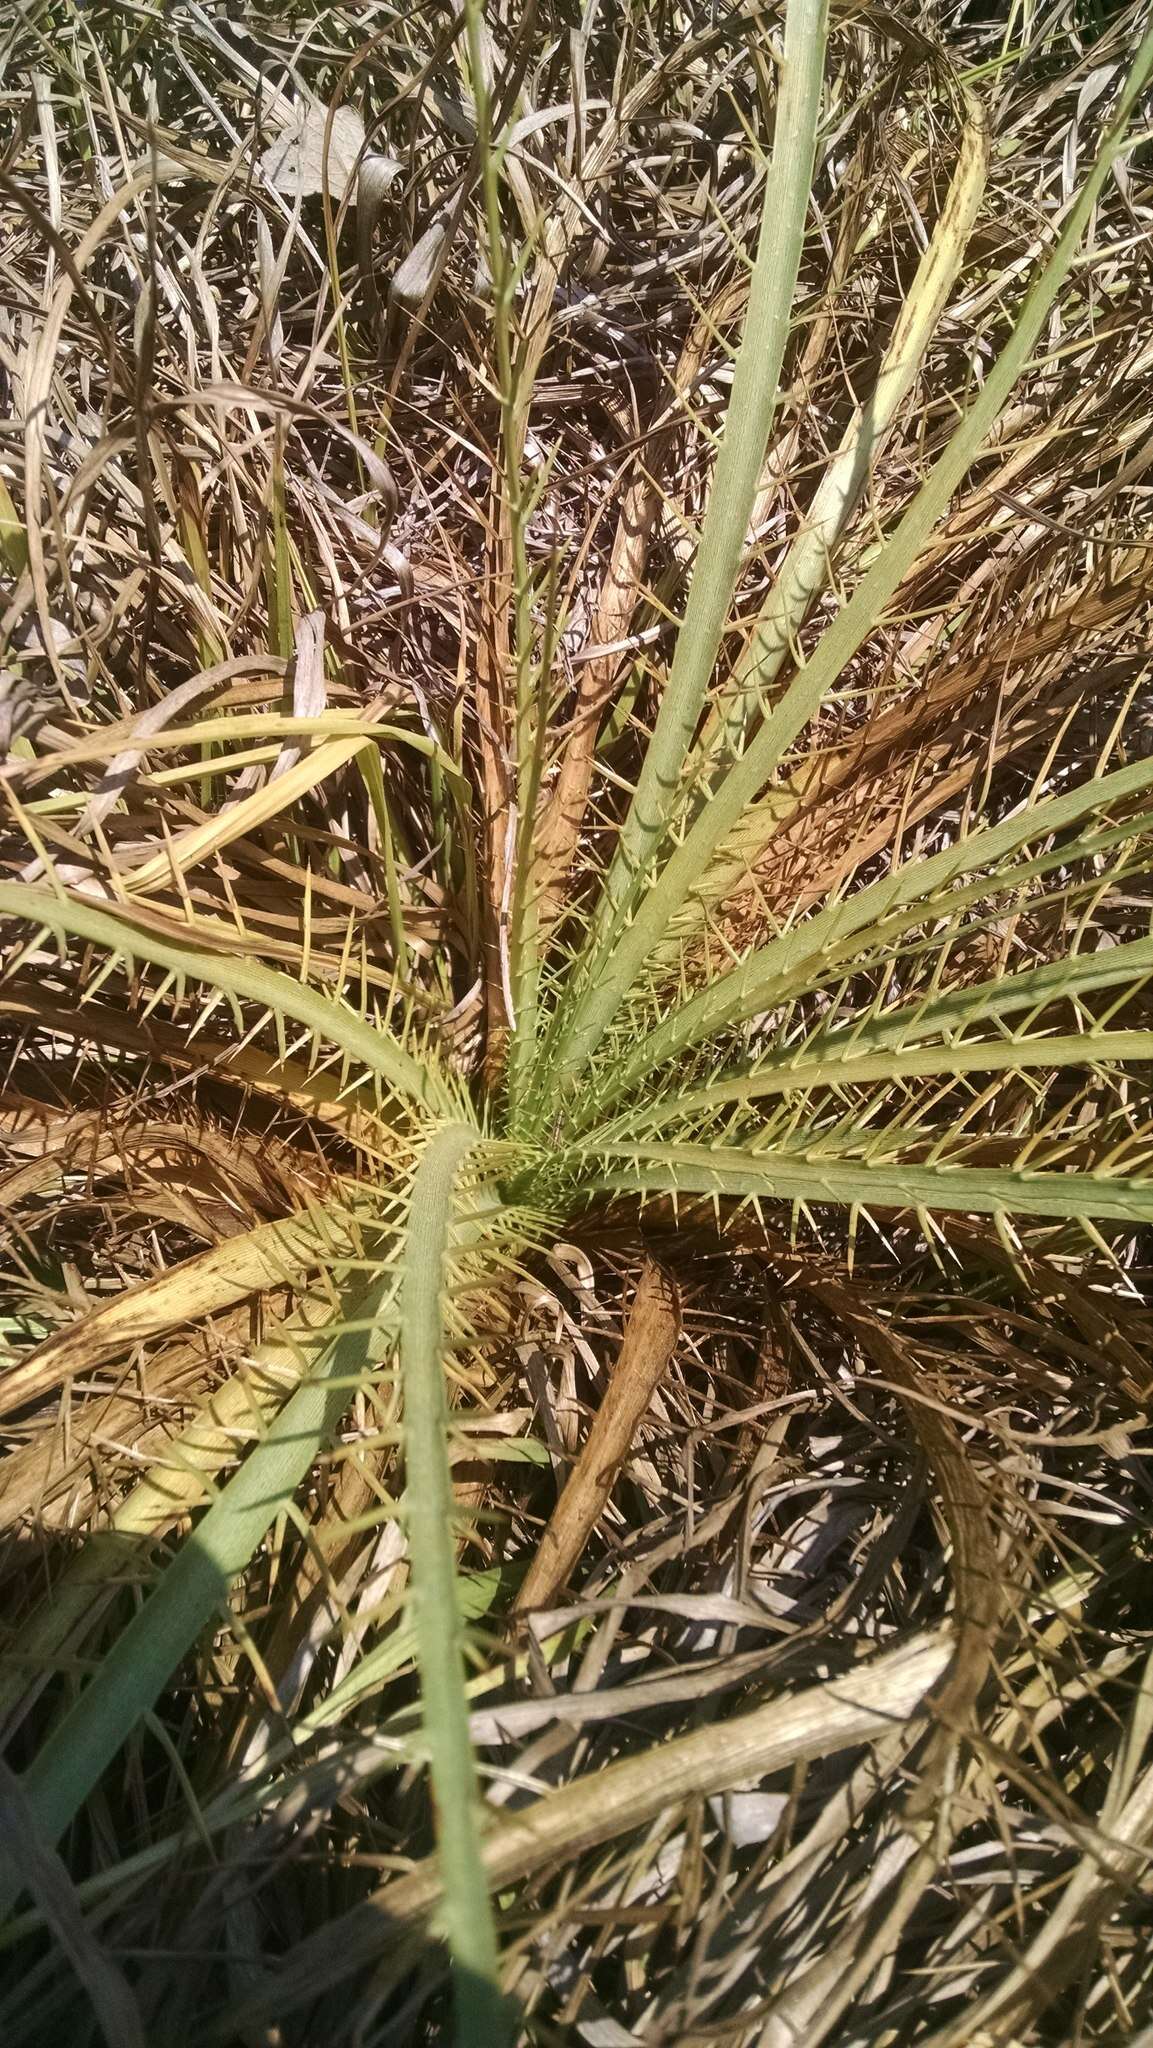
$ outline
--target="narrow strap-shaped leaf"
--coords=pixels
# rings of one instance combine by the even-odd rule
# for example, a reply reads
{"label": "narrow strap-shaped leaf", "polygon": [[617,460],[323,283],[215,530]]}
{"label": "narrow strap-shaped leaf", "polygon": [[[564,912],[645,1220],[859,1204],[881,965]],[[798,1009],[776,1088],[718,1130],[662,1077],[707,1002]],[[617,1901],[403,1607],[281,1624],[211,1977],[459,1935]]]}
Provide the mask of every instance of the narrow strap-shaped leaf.
{"label": "narrow strap-shaped leaf", "polygon": [[769,1063],[765,1067],[647,1107],[621,1120],[621,1127],[633,1133],[649,1125],[666,1131],[679,1122],[698,1119],[715,1111],[783,1094],[880,1082],[897,1084],[906,1079],[1078,1066],[1097,1067],[1116,1063],[1153,1060],[1153,1031],[1118,1031],[1047,1037],[970,1042],[911,1048],[894,1045],[881,1051],[860,1052],[850,1043]]}
{"label": "narrow strap-shaped leaf", "polygon": [[602,1192],[621,1194],[683,1194],[847,1205],[869,1210],[901,1208],[965,1214],[1028,1214],[1068,1219],[1087,1217],[1142,1223],[1153,1221],[1153,1180],[1016,1169],[987,1169],[938,1164],[884,1165],[825,1158],[806,1160],[772,1152],[692,1145],[668,1145],[650,1148],[615,1145],[603,1148],[585,1183]]}
{"label": "narrow strap-shaped leaf", "polygon": [[898,314],[871,394],[850,421],[761,608],[755,627],[730,679],[712,709],[698,752],[706,760],[720,750],[730,756],[740,751],[770,689],[792,649],[815,597],[830,581],[832,553],[868,483],[918,371],[960,269],[985,186],[989,144],[987,124],[980,104],[967,94],[958,159],[944,206]]}
{"label": "narrow strap-shaped leaf", "polygon": [[1031,354],[1073,260],[1097,198],[1119,150],[1131,114],[1153,66],[1153,28],[1140,45],[1104,144],[1080,191],[1049,260],[1032,285],[1011,334],[973,402],[899,524],[774,711],[715,790],[682,843],[676,848],[640,901],[632,921],[608,953],[598,945],[576,1001],[558,1025],[560,1076],[572,1081],[587,1064],[619,1006],[697,888],[703,883],[717,849],[727,840],[783,755],[877,624],[979,450]]}
{"label": "narrow strap-shaped leaf", "polygon": [[342,1049],[367,1070],[380,1076],[399,1094],[429,1106],[448,1107],[453,1100],[449,1086],[430,1061],[427,1065],[410,1055],[391,1034],[289,976],[249,959],[200,949],[183,940],[72,897],[24,884],[0,884],[0,916],[18,917],[60,936],[83,939],[125,959],[145,962],[267,1008],[273,1014],[296,1021]]}
{"label": "narrow strap-shaped leaf", "polygon": [[[42,1601],[21,1624],[21,1660],[0,1665],[0,1726],[6,1726],[27,1695],[34,1673],[57,1668],[65,1644],[73,1656],[104,1611],[102,1594],[114,1598],[127,1576],[159,1575],[165,1563],[157,1548],[164,1534],[207,1505],[222,1471],[234,1467],[244,1445],[263,1434],[330,1344],[331,1281],[302,1296],[286,1326],[270,1335],[197,1407],[183,1428],[166,1435],[157,1459],[111,1512],[106,1523],[92,1530],[77,1553],[57,1570]],[[0,1503],[0,1517],[8,1529],[20,1518],[18,1489]],[[335,1250],[330,1256],[330,1270],[339,1263]]]}
{"label": "narrow strap-shaped leaf", "polygon": [[449,1282],[456,1176],[480,1137],[475,1128],[454,1123],[430,1138],[414,1178],[400,1294],[400,1354],[404,1395],[406,1478],[405,1505],[413,1581],[414,1622],[444,1896],[443,1921],[453,1963],[458,2048],[499,2048],[513,2036],[500,1993],[498,1948],[480,1842],[480,1797],[470,1737],[454,1537],[454,1499],[447,1439],[448,1413],[444,1371],[445,1333],[444,1299]]}
{"label": "narrow strap-shaped leaf", "polygon": [[361,753],[376,746],[374,740],[355,736],[326,741],[243,798],[193,826],[124,877],[124,885],[132,896],[139,897],[171,884],[174,872],[185,873],[288,810],[297,800],[354,760]]}
{"label": "narrow strap-shaped leaf", "polygon": [[349,1328],[336,1335],[308,1379],[298,1388],[180,1549],[157,1585],[43,1745],[24,1776],[23,1785],[41,1839],[53,1844],[71,1821],[142,1716],[152,1707],[175,1667],[225,1603],[231,1581],[244,1570],[275,1519],[333,1433],[349,1399],[348,1381],[363,1372],[380,1343],[365,1335],[365,1323],[378,1324],[395,1288],[391,1271],[375,1283],[354,1307]]}
{"label": "narrow strap-shaped leaf", "polygon": [[[426,733],[341,711],[328,711],[312,716],[267,711],[231,712],[153,731],[144,727],[144,719],[127,720],[96,738],[90,737],[44,755],[29,767],[33,786],[69,768],[107,761],[106,781],[136,765],[141,756],[175,752],[192,746],[264,739],[361,740],[406,747],[460,784],[460,771],[451,755]],[[208,690],[219,680],[210,674],[192,679],[200,691]],[[114,742],[122,749],[109,760],[109,748]],[[270,656],[265,666],[274,666]]]}
{"label": "narrow strap-shaped leaf", "polygon": [[132,1349],[170,1329],[189,1326],[246,1298],[276,1287],[296,1287],[305,1275],[351,1254],[345,1219],[317,1207],[237,1234],[106,1299],[52,1333],[0,1376],[0,1415],[8,1415],[42,1397],[75,1374],[92,1373],[99,1362]]}
{"label": "narrow strap-shaped leaf", "polygon": [[[644,1100],[612,1121],[618,1134],[667,1129],[672,1122],[714,1104],[815,1085],[841,1085],[873,1077],[864,1062],[901,1052],[900,1074],[908,1073],[911,1047],[928,1059],[918,1072],[948,1071],[955,1055],[966,1061],[987,1049],[997,1053],[1006,1041],[955,1042],[949,1034],[1026,1012],[1037,1014],[1058,1003],[1081,999],[1093,991],[1122,986],[1134,992],[1153,971],[1153,938],[1072,955],[1014,975],[1002,976],[851,1021],[840,1028],[815,1033],[795,1047],[770,1053],[762,1060],[705,1088],[680,1096]],[[1067,1042],[1083,1046],[1083,1060],[1145,1058],[1145,1053],[1121,1050],[1120,1039],[1140,1039],[1144,1034],[1101,1033]],[[1042,1049],[1050,1055],[1056,1039],[1036,1040],[1037,1062],[1043,1064]],[[948,1042],[937,1049],[918,1042],[945,1036]],[[931,1063],[939,1054],[944,1063],[939,1069]],[[951,1070],[973,1071],[971,1063]],[[585,1142],[594,1146],[600,1139],[591,1135]],[[1100,1050],[1105,1041],[1113,1051]]]}
{"label": "narrow strap-shaped leaf", "polygon": [[826,43],[828,0],[788,0],[773,153],[767,173],[758,244],[743,335],[734,368],[731,394],[696,562],[672,664],[636,791],[620,834],[591,944],[599,947],[630,900],[662,838],[678,798],[682,766],[694,736],[732,600],[775,407],[801,255],[815,153]]}
{"label": "narrow strap-shaped leaf", "polygon": [[[863,938],[896,910],[930,904],[959,881],[988,869],[988,894],[1018,886],[1026,879],[1017,868],[1001,866],[1031,841],[1046,839],[1153,786],[1153,761],[1139,761],[1024,808],[1004,821],[976,832],[925,860],[912,860],[842,902],[835,902],[759,950],[672,1010],[660,1025],[638,1043],[635,1053],[614,1071],[609,1094],[601,1093],[600,1103],[618,1098],[656,1068],[722,1030],[755,1015],[787,994],[799,974],[811,975],[814,965],[858,934]],[[1077,849],[1065,849],[1071,859]]]}

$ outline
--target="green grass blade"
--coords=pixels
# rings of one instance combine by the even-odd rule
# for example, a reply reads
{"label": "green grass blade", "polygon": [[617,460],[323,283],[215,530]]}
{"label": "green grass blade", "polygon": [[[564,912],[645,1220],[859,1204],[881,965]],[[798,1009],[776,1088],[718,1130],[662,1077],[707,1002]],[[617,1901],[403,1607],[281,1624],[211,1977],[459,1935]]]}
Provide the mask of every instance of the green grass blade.
{"label": "green grass blade", "polygon": [[453,1966],[458,2048],[499,2048],[513,2039],[513,2026],[500,1994],[498,1948],[480,1842],[480,1797],[470,1738],[454,1534],[454,1499],[447,1441],[448,1415],[444,1370],[445,1332],[444,1300],[449,1281],[456,1175],[480,1137],[475,1129],[455,1123],[429,1140],[414,1179],[400,1295],[400,1357],[404,1392],[407,1520],[413,1583],[414,1623],[444,1897],[443,1920]]}
{"label": "green grass blade", "polygon": [[840,1205],[866,1210],[911,1209],[933,1213],[1032,1215],[1064,1219],[1097,1218],[1140,1224],[1153,1222],[1153,1180],[1088,1174],[964,1167],[944,1164],[874,1165],[858,1161],[806,1160],[770,1152],[694,1145],[606,1147],[587,1184],[601,1193],[625,1195],[666,1194]]}

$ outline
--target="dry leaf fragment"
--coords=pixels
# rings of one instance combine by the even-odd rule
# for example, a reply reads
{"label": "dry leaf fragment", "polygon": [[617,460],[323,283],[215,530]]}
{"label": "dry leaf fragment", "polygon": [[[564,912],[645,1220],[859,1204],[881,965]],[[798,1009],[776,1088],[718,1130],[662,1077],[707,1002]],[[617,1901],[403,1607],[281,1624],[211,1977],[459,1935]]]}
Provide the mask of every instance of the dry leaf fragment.
{"label": "dry leaf fragment", "polygon": [[[296,628],[292,688],[294,717],[311,719],[321,716],[326,709],[327,699],[324,669],[324,640],[325,618],[322,610],[317,609],[310,612],[299,621]],[[301,756],[303,749],[300,740],[288,742],[282,749],[269,775],[269,782],[277,781]]]}
{"label": "dry leaf fragment", "polygon": [[680,1331],[680,1304],[675,1283],[650,1260],[643,1269],[628,1317],[613,1374],[581,1453],[555,1509],[516,1600],[517,1611],[550,1604],[567,1579],[607,1501],[619,1471],[629,1453],[637,1427],[670,1360]]}
{"label": "dry leaf fragment", "polygon": [[326,183],[332,198],[338,202],[350,195],[355,202],[367,181],[377,202],[402,169],[398,162],[375,152],[365,152],[366,131],[360,115],[350,106],[341,106],[332,112],[323,102],[311,98],[301,103],[295,115],[260,159],[260,170],[279,193],[289,197],[305,197],[323,194]]}
{"label": "dry leaf fragment", "polygon": [[390,316],[400,313],[416,314],[432,285],[448,233],[445,221],[437,219],[426,231],[398,267],[390,284],[388,298]]}

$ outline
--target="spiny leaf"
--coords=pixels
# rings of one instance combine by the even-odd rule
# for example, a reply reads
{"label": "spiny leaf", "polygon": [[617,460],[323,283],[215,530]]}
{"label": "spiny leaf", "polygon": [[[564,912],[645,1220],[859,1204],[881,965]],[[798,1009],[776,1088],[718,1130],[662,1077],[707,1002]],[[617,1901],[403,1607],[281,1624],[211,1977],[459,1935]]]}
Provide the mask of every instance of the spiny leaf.
{"label": "spiny leaf", "polygon": [[863,1210],[909,1208],[935,1213],[1040,1215],[1074,1220],[1082,1216],[1141,1224],[1153,1221],[1153,1177],[1128,1179],[1105,1175],[937,1165],[892,1165],[830,1158],[808,1161],[778,1153],[693,1145],[629,1146],[613,1144],[602,1148],[601,1162],[590,1162],[589,1185],[598,1191],[623,1195],[671,1193],[855,1206]]}
{"label": "spiny leaf", "polygon": [[0,884],[0,914],[20,918],[61,936],[84,939],[117,956],[169,968],[193,980],[199,980],[236,997],[265,1005],[269,1012],[303,1023],[316,1037],[337,1044],[368,1071],[381,1075],[397,1092],[422,1104],[450,1106],[453,1091],[431,1063],[413,1057],[382,1026],[372,1027],[343,1004],[330,1001],[287,976],[252,961],[211,954],[73,898],[22,885]]}
{"label": "spiny leaf", "polygon": [[801,255],[818,130],[828,16],[827,0],[792,0],[787,10],[773,153],[766,177],[759,238],[743,335],[734,370],[731,395],[687,606],[654,732],[645,752],[641,775],[605,884],[591,943],[599,951],[615,932],[620,915],[633,899],[676,803],[682,767],[696,728],[733,595],[775,405]]}
{"label": "spiny leaf", "polygon": [[[49,1844],[57,1840],[203,1628],[224,1608],[230,1583],[246,1566],[285,1502],[291,1499],[313,1460],[327,1444],[348,1401],[348,1382],[365,1374],[386,1348],[381,1324],[396,1289],[390,1272],[361,1295],[353,1315],[375,1331],[370,1341],[359,1328],[335,1336],[307,1380],[294,1392],[263,1438],[219,1495],[91,1679],[39,1749],[22,1782],[40,1839]],[[11,1907],[11,1889],[1,1903]]]}
{"label": "spiny leaf", "polygon": [[[927,859],[910,861],[841,902],[835,902],[763,947],[676,1008],[612,1074],[612,1095],[624,1093],[652,1070],[704,1040],[786,998],[805,982],[811,987],[834,962],[842,973],[852,959],[847,942],[861,949],[895,912],[907,912],[909,921],[945,915],[956,883],[982,873],[971,894],[976,898],[1019,887],[1028,875],[1012,865],[1012,855],[1031,841],[1042,840],[1153,786],[1153,762],[1137,762],[1058,795],[1029,804],[1004,822],[980,829]],[[1046,866],[1075,859],[1081,849],[1067,845],[1047,857]],[[890,952],[899,934],[896,927],[885,935]]]}
{"label": "spiny leaf", "polygon": [[1153,1032],[1086,1032],[1081,1035],[970,1042],[872,1052],[857,1048],[853,1042],[824,1051],[816,1046],[705,1088],[664,1098],[619,1118],[621,1133],[652,1127],[668,1132],[680,1122],[698,1122],[710,1113],[779,1095],[845,1088],[876,1082],[899,1084],[919,1077],[949,1077],[998,1072],[1019,1073],[1072,1066],[1092,1067],[1153,1060]]}
{"label": "spiny leaf", "polygon": [[[603,895],[614,921],[599,920],[556,1031],[556,1072],[569,1086],[590,1059],[615,1013],[673,921],[705,879],[714,855],[765,785],[787,747],[817,711],[830,688],[883,617],[884,610],[973,461],[1030,356],[1073,259],[1153,64],[1153,29],[1137,52],[1105,142],[1069,213],[1056,246],[1038,277],[996,362],[895,531],[743,755],[714,789],[688,834],[650,880],[650,871],[683,757],[683,751],[670,762],[650,746],[634,810],[643,818],[639,837],[624,835]],[[619,929],[618,903],[635,901],[640,885],[649,882],[626,929]],[[682,736],[686,747],[700,709],[699,696]],[[650,759],[656,787],[659,797],[649,790]]]}
{"label": "spiny leaf", "polygon": [[453,1528],[454,1497],[447,1443],[448,1418],[443,1363],[445,1340],[444,1299],[454,1218],[456,1176],[479,1140],[472,1126],[451,1125],[429,1140],[413,1183],[400,1308],[400,1351],[405,1397],[406,1513],[413,1572],[414,1618],[445,1900],[443,1918],[454,1965],[458,2048],[498,2048],[514,2035],[500,1992],[497,1942],[480,1848],[478,1787],[469,1733]]}
{"label": "spiny leaf", "polygon": [[228,1307],[250,1295],[297,1284],[307,1273],[350,1253],[349,1219],[320,1209],[259,1226],[180,1263],[152,1279],[124,1290],[49,1338],[0,1378],[0,1414],[10,1414],[63,1383],[66,1379],[177,1326],[185,1326]]}

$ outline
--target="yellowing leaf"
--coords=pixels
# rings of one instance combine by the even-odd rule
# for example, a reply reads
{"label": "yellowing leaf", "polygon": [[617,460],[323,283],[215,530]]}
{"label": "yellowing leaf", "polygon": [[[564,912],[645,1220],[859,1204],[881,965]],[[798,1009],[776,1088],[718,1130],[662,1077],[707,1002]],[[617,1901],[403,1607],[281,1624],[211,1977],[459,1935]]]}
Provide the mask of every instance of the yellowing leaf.
{"label": "yellowing leaf", "polygon": [[258,1228],[183,1262],[143,1284],[128,1289],[47,1340],[14,1369],[0,1377],[0,1414],[10,1413],[61,1384],[75,1373],[91,1371],[98,1362],[179,1324],[195,1321],[265,1289],[296,1284],[305,1274],[349,1249],[335,1220],[303,1213]]}
{"label": "yellowing leaf", "polygon": [[234,806],[193,829],[124,879],[128,888],[136,895],[166,885],[178,868],[181,874],[244,835],[262,826],[355,757],[370,741],[357,737],[331,741],[284,771],[282,775]]}

